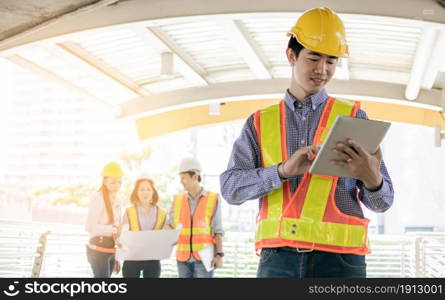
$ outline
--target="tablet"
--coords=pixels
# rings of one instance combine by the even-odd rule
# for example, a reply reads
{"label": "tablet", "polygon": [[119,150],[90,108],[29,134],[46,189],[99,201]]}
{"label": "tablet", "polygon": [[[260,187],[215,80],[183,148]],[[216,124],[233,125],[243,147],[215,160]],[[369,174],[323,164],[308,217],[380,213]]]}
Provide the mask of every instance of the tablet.
{"label": "tablet", "polygon": [[383,139],[389,128],[392,123],[373,120],[368,120],[341,115],[337,117],[322,146],[309,171],[312,174],[318,174],[353,178],[352,174],[345,168],[333,164],[330,160],[338,160],[340,159],[332,150],[335,146],[337,142],[346,142],[349,137],[363,146],[366,151],[370,153],[375,153]]}

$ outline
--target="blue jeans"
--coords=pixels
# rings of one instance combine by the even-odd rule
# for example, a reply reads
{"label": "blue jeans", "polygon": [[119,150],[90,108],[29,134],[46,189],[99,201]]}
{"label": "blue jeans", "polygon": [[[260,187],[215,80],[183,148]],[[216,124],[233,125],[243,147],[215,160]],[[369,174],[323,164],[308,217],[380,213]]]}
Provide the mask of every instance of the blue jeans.
{"label": "blue jeans", "polygon": [[209,272],[207,272],[202,262],[201,261],[189,262],[183,262],[177,261],[178,271],[180,279],[181,278],[209,278],[213,277],[213,270]]}
{"label": "blue jeans", "polygon": [[306,252],[298,253],[295,248],[283,247],[279,248],[262,248],[259,266],[257,272],[257,277],[279,277],[302,278],[340,277],[353,277],[362,278],[366,277],[366,269],[365,256],[350,254],[341,254],[319,251]]}
{"label": "blue jeans", "polygon": [[114,268],[115,262],[115,254],[105,253],[93,250],[86,246],[87,256],[88,262],[90,263],[95,278],[110,278]]}

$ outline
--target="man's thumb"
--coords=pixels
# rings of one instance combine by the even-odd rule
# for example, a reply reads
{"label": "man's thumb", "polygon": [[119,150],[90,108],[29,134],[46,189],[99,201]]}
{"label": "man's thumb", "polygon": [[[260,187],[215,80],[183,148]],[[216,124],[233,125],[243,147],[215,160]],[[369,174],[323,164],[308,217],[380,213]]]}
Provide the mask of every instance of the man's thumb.
{"label": "man's thumb", "polygon": [[382,152],[380,146],[375,153],[376,154],[374,154],[379,161],[382,161]]}

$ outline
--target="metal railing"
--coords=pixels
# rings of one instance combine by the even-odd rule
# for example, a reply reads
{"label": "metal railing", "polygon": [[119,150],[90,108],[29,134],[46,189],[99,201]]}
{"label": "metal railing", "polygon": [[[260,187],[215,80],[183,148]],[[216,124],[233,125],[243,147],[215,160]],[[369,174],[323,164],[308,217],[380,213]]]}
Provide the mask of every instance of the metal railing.
{"label": "metal railing", "polygon": [[[53,224],[30,222],[16,222],[8,220],[0,220],[0,277],[92,277],[91,269],[86,257],[86,245],[88,237],[83,230],[83,226],[75,225]],[[367,256],[367,266],[368,277],[445,277],[445,233],[419,233],[400,236],[375,235],[370,237],[372,253]],[[254,248],[253,233],[227,233],[224,238],[224,250],[226,254],[223,268],[217,269],[215,273],[215,277],[255,277],[259,258],[255,254]],[[172,257],[161,262],[162,266],[161,277],[177,277],[177,270],[175,257],[173,252]],[[121,277],[121,274],[114,274],[113,277]]]}

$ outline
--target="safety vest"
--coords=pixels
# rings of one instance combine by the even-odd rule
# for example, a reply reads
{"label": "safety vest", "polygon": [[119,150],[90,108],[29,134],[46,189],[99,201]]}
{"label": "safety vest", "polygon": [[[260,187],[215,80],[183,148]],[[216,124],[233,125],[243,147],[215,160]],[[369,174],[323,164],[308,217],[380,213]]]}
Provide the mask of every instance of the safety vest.
{"label": "safety vest", "polygon": [[[370,252],[367,245],[367,231],[368,219],[347,215],[341,212],[335,202],[335,194],[338,177],[313,174],[306,172],[295,193],[291,195],[289,180],[285,181],[280,188],[274,190],[262,198],[261,207],[257,220],[256,243],[256,249],[288,246],[289,247],[310,249],[338,253],[349,253],[363,255]],[[260,147],[262,167],[266,168],[277,164],[288,159],[286,125],[286,110],[285,103],[282,99],[280,103],[254,113],[254,124]],[[322,144],[338,115],[356,116],[360,103],[350,100],[330,98],[327,101],[316,131],[313,144]]]}
{"label": "safety vest", "polygon": [[[140,231],[141,225],[140,227],[139,217],[136,206],[132,206],[127,208],[127,215],[129,220],[130,230],[133,231]],[[162,229],[163,226],[165,222],[166,216],[166,210],[157,206],[156,207],[156,222],[152,229],[153,230],[157,230]]]}
{"label": "safety vest", "polygon": [[215,242],[211,232],[211,226],[212,220],[215,210],[217,204],[218,194],[209,192],[206,195],[200,198],[197,206],[192,217],[187,193],[175,195],[173,207],[174,207],[174,217],[173,224],[175,229],[178,224],[182,223],[182,229],[179,235],[177,246],[177,260],[183,262],[189,260],[191,253],[193,253],[194,258],[200,261],[201,259],[198,251],[207,247],[215,244]]}

